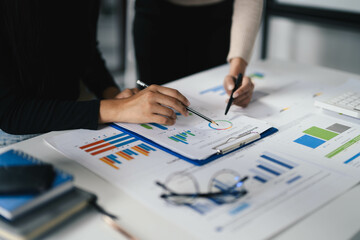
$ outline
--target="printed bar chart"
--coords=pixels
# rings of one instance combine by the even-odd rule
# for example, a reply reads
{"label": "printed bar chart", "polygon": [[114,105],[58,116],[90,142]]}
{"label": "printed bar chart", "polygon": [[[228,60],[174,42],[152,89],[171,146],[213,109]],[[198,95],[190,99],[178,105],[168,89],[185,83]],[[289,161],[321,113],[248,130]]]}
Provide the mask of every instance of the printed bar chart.
{"label": "printed bar chart", "polygon": [[[351,128],[349,127],[341,124],[335,123],[325,129],[314,126],[311,127],[303,131],[304,135],[294,140],[294,142],[310,148],[314,149],[318,147],[328,141],[332,139],[349,129]],[[340,147],[336,150],[325,156],[329,158],[330,158],[338,153],[342,151],[354,143],[359,140],[355,138],[347,143]]]}
{"label": "printed bar chart", "polygon": [[140,154],[145,156],[149,156],[150,151],[155,151],[157,150],[143,143],[137,145],[130,148],[127,148],[104,157],[99,158],[99,160],[100,160],[107,164],[116,169],[120,169],[119,168],[116,164],[122,164],[122,162],[118,159],[124,159],[128,161],[130,161],[134,159],[138,156],[140,156]]}
{"label": "printed bar chart", "polygon": [[88,144],[78,147],[82,150],[94,156],[99,154],[104,153],[113,149],[138,141],[136,138],[129,135],[125,133],[121,133],[110,137],[108,137],[89,144]]}
{"label": "printed bar chart", "polygon": [[[265,183],[273,178],[281,175],[297,167],[299,165],[295,163],[294,162],[269,152],[262,152],[264,153],[260,155],[260,158],[256,161],[261,164],[256,164],[256,168],[252,169],[249,170],[255,174],[253,177],[254,180],[256,180],[261,183]],[[289,184],[296,181],[297,180],[301,178],[299,177],[300,178],[295,178],[288,180],[287,184]]]}
{"label": "printed bar chart", "polygon": [[117,163],[121,164],[121,162],[117,161],[114,160],[109,158],[110,157],[103,157],[98,160],[100,160],[112,167],[118,170],[120,168],[116,166],[115,163]]}
{"label": "printed bar chart", "polygon": [[184,132],[183,132],[170,137],[168,138],[176,142],[180,142],[186,144],[188,144],[187,141],[188,136],[195,136],[195,134],[194,134],[189,130]]}

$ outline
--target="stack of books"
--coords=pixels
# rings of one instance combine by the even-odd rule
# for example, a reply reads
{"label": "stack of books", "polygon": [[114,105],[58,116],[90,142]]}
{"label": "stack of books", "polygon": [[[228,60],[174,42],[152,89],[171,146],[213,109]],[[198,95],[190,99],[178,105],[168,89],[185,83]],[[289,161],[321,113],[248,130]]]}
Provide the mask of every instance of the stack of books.
{"label": "stack of books", "polygon": [[[49,188],[39,193],[32,193],[0,194],[0,238],[11,239],[34,239],[44,234],[48,231],[86,208],[92,202],[96,201],[96,195],[86,192],[74,187],[73,181],[74,179],[72,175],[58,169],[54,169],[54,176]],[[0,154],[0,165],[3,169],[13,166],[24,166],[44,164],[44,163],[20,151],[10,150]]]}

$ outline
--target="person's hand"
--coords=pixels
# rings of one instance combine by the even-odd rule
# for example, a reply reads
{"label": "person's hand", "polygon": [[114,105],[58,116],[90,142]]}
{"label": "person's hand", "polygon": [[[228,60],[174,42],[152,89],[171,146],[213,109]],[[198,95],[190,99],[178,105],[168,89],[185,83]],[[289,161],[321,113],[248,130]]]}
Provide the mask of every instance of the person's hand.
{"label": "person's hand", "polygon": [[120,99],[127,98],[132,96],[138,93],[140,90],[136,88],[131,88],[133,89],[126,89],[121,92],[115,96],[115,98]]}
{"label": "person's hand", "polygon": [[[234,88],[236,79],[239,73],[244,73],[246,69],[247,65],[247,63],[244,59],[239,57],[235,57],[230,60],[230,64],[229,75],[226,76],[224,80],[224,87],[228,95],[230,96],[233,89]],[[233,99],[233,104],[243,107],[245,107],[250,103],[254,88],[254,85],[249,77],[244,76],[242,82],[241,86],[234,92],[233,96],[234,100]]]}
{"label": "person's hand", "polygon": [[179,112],[183,115],[188,116],[188,113],[186,107],[190,105],[189,101],[181,93],[174,89],[169,88],[156,85],[152,85],[147,88],[129,97],[120,99],[102,100],[100,103],[100,110],[99,123],[114,122],[145,123],[152,122],[167,125],[171,125],[175,123],[176,119],[176,115],[174,111],[175,110]]}
{"label": "person's hand", "polygon": [[[233,104],[243,107],[245,107],[250,103],[252,96],[254,88],[254,85],[249,77],[244,76],[242,82],[241,86],[234,92],[233,97]],[[224,87],[228,95],[230,96],[232,91],[235,86],[236,77],[231,75],[227,75],[224,80]]]}

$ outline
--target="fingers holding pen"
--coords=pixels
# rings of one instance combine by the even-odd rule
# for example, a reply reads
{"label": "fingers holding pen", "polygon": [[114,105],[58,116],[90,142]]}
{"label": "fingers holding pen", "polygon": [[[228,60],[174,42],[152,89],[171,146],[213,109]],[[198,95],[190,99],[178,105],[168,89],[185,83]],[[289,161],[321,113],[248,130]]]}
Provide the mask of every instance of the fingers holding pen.
{"label": "fingers holding pen", "polygon": [[148,88],[150,92],[151,91],[152,91],[157,94],[155,100],[160,104],[171,108],[174,109],[180,113],[185,116],[188,116],[188,112],[186,108],[186,106],[190,106],[190,103],[186,97],[184,96],[177,90],[169,88],[156,85],[152,85]]}
{"label": "fingers holding pen", "polygon": [[153,122],[161,124],[169,125],[173,125],[176,120],[176,115],[175,110],[186,116],[188,115],[186,107],[184,104],[188,104],[188,100],[181,94],[176,90],[155,85],[153,85],[143,90],[138,94],[138,98],[141,98],[143,103],[141,111],[144,118],[144,122]]}
{"label": "fingers holding pen", "polygon": [[227,75],[224,80],[224,84],[223,85],[225,90],[227,94],[228,95],[230,96],[232,91],[235,86],[236,77],[231,75]]}
{"label": "fingers holding pen", "polygon": [[249,77],[244,77],[242,83],[242,85],[234,92],[233,96],[234,100],[233,99],[233,104],[243,107],[245,107],[250,103],[252,96],[254,88],[254,84],[253,83]]}
{"label": "fingers holding pen", "polygon": [[124,91],[123,95],[117,98],[101,101],[100,106],[99,123],[114,122],[145,123],[151,122],[168,125],[174,124],[176,120],[176,114],[173,110],[177,111],[186,116],[189,114],[186,108],[189,103],[185,96],[184,96],[176,90],[164,87],[153,85],[137,93],[132,91],[131,89]]}
{"label": "fingers holding pen", "polygon": [[176,99],[182,103],[183,105],[188,106],[190,105],[190,103],[188,99],[178,91],[178,90],[161,86],[157,85],[152,85],[148,88],[150,89],[158,92],[164,95],[172,97],[175,99]]}

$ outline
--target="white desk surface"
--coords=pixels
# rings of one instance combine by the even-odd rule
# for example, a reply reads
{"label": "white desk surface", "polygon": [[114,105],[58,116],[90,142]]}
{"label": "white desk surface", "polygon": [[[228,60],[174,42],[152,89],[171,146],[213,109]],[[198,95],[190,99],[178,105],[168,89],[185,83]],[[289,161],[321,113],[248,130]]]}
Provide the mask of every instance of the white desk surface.
{"label": "white desk surface", "polygon": [[[66,131],[48,133],[1,149],[0,153],[10,148],[20,149],[45,161],[51,162],[57,167],[75,175],[75,185],[97,194],[100,205],[110,212],[121,216],[120,224],[135,236],[140,239],[195,239],[189,233],[164,219],[97,175],[83,167],[74,161],[68,159],[47,145],[42,139],[46,136],[53,136]],[[360,185],[357,185],[345,194],[335,199],[312,214],[306,217],[280,234],[275,238],[280,240],[291,239],[349,239],[360,231]],[[360,79],[359,75],[318,67],[271,60],[269,61],[252,63],[250,68],[270,71],[274,74],[293,76],[311,82],[319,82],[329,85],[335,85],[350,78]],[[74,219],[47,235],[45,239],[125,239],[102,221],[100,214],[93,211],[89,211]]]}

